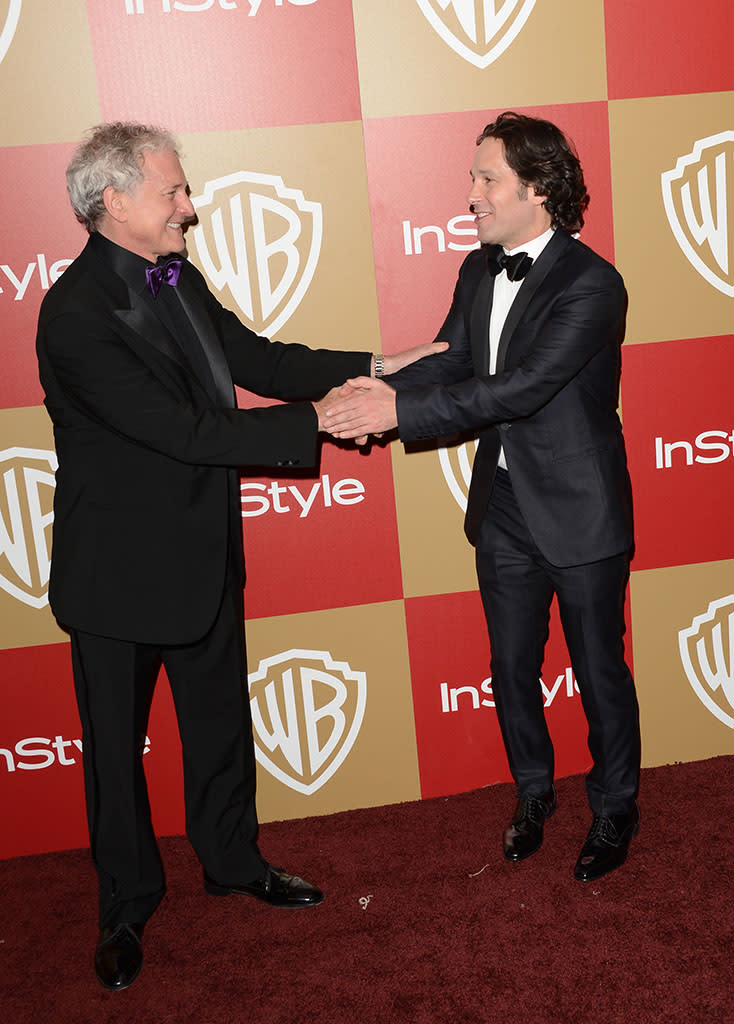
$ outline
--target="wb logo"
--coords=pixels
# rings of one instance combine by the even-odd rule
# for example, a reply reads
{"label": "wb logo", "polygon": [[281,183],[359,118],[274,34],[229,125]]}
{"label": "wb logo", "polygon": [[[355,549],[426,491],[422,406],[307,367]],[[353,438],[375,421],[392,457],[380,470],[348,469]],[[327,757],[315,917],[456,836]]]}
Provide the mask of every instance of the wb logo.
{"label": "wb logo", "polygon": [[269,773],[295,791],[311,796],[335,774],[352,748],[362,725],[366,704],[366,675],[362,672],[353,672],[347,663],[334,661],[328,652],[294,649],[260,661],[257,671],[248,676],[256,759]]}
{"label": "wb logo", "polygon": [[291,316],[302,300],[310,284],[319,258],[322,236],[322,208],[319,203],[307,201],[300,190],[287,188],[280,176],[238,172],[206,183],[203,195],[192,199],[199,221],[192,234],[202,267],[214,287],[221,292],[226,288],[253,330],[262,334],[275,334]]}
{"label": "wb logo", "polygon": [[704,705],[717,719],[734,730],[734,594],[711,602],[706,613],[695,617],[690,627],[679,632],[679,646],[681,659],[691,686]]}
{"label": "wb logo", "polygon": [[473,460],[478,444],[478,439],[455,446],[448,446],[439,448],[438,453],[442,472],[452,495],[464,514],[467,508],[468,492],[472,474]]}
{"label": "wb logo", "polygon": [[687,259],[705,280],[727,296],[734,297],[734,255],[731,251],[728,212],[729,199],[734,197],[734,131],[726,131],[695,142],[692,152],[678,159],[675,168],[661,175],[663,197],[666,214],[675,238]]}
{"label": "wb logo", "polygon": [[420,9],[441,38],[462,58],[481,69],[488,67],[512,42],[525,24],[535,4],[535,0],[416,0]]}
{"label": "wb logo", "polygon": [[4,2],[0,2],[0,13],[5,7],[5,19],[0,32],[0,63],[2,62],[12,42],[15,33],[21,10],[22,0],[4,0]]}
{"label": "wb logo", "polygon": [[57,460],[55,452],[15,447],[0,451],[0,587],[11,596],[33,608],[41,608],[49,602],[47,592],[50,570],[51,525],[53,521],[53,498]]}

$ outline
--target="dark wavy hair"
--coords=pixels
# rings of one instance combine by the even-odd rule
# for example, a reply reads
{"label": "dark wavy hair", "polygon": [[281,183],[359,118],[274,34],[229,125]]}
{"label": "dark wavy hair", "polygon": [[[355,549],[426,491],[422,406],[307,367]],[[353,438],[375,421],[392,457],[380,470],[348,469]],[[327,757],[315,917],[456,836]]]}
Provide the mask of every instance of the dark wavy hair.
{"label": "dark wavy hair", "polygon": [[495,121],[487,125],[477,139],[477,145],[488,138],[495,138],[502,141],[507,163],[525,186],[534,188],[536,194],[547,197],[544,204],[552,219],[552,225],[573,233],[579,232],[584,223],[584,214],[590,201],[578,156],[572,143],[557,126],[548,121],[506,110]]}

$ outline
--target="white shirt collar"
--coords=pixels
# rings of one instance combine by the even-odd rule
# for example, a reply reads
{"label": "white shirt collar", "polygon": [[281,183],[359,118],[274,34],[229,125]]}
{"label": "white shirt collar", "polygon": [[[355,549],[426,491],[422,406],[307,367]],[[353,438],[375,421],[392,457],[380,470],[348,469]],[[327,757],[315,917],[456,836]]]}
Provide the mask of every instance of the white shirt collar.
{"label": "white shirt collar", "polygon": [[526,243],[511,250],[504,249],[508,255],[512,255],[517,252],[526,252],[535,261],[553,236],[555,230],[552,226],[542,234]]}

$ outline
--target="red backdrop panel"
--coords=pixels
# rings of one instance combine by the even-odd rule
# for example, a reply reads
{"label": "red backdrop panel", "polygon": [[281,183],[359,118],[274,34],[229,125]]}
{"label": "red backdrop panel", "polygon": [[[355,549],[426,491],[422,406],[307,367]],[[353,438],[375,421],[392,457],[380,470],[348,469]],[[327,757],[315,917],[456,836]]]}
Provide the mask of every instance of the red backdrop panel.
{"label": "red backdrop panel", "polygon": [[324,444],[319,472],[292,478],[243,477],[241,485],[247,576],[245,603],[247,618],[254,618],[393,600],[403,597],[390,451],[375,445],[369,454]]}
{"label": "red backdrop panel", "polygon": [[[428,797],[459,792],[489,784],[511,780],[491,693],[490,650],[485,620],[478,592],[405,600],[422,797]],[[551,632],[546,651],[543,679],[547,720],[555,748],[557,777],[588,770],[591,762],[586,744],[587,726],[570,667],[555,602],[551,614]]]}
{"label": "red backdrop panel", "polygon": [[3,680],[0,770],[2,777],[0,803],[3,826],[0,832],[0,858],[87,845],[81,758],[81,730],[74,697],[69,646],[64,644],[0,651],[0,676]]}
{"label": "red backdrop panel", "polygon": [[[474,155],[476,136],[499,111],[482,111],[367,120],[364,125],[381,329],[384,351],[392,352],[435,337],[449,308],[458,268],[467,251],[476,243],[476,233],[466,200],[470,185],[469,171]],[[567,132],[577,146],[592,200],[582,239],[606,258],[613,259],[611,182],[607,104],[601,102],[519,109],[526,113],[551,119]]]}
{"label": "red backdrop panel", "polygon": [[636,551],[632,569],[637,570],[734,558],[730,510],[734,501],[734,421],[731,398],[731,373],[734,356],[734,335],[718,338],[683,340],[633,346],[623,351],[622,397],[625,432],[635,505]]}
{"label": "red backdrop panel", "polygon": [[704,3],[673,2],[666,0],[605,0],[608,91],[610,99],[730,90],[732,86],[731,58],[734,35],[734,8],[729,0],[708,0]]}
{"label": "red backdrop panel", "polygon": [[0,306],[3,328],[3,360],[0,378],[0,407],[7,408],[41,404],[43,396],[38,377],[35,343],[38,310],[43,297],[53,282],[82,249],[86,241],[86,232],[75,220],[70,208],[65,182],[65,170],[75,144],[0,148],[0,177],[13,185],[2,190],[0,197],[0,216],[3,226],[2,260],[0,264]]}
{"label": "red backdrop panel", "polygon": [[[74,694],[69,645],[65,643],[0,651],[0,677],[3,681],[2,714],[0,733],[0,817],[4,825],[0,831],[0,858],[88,846],[88,837],[84,803],[81,752],[81,731]],[[168,683],[163,674],[156,690],[148,730],[149,742],[144,759],[157,834],[181,834],[184,828],[180,746]]]}
{"label": "red backdrop panel", "polygon": [[240,0],[142,0],[87,0],[100,102],[104,120],[124,118],[161,123],[176,131],[215,131],[225,129],[356,120],[360,113],[351,4],[335,0],[263,0],[251,3]]}

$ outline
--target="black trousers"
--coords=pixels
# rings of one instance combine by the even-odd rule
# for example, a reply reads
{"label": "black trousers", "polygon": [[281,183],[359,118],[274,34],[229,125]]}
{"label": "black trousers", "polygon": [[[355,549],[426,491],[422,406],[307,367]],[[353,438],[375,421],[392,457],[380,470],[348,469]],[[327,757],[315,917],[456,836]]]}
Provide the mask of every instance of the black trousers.
{"label": "black trousers", "polygon": [[205,871],[219,884],[237,884],[261,877],[266,866],[257,848],[258,825],[255,804],[255,762],[247,682],[242,595],[236,572],[230,571],[218,614],[208,634],[193,644],[161,647],[111,639],[71,630],[74,680],[82,726],[84,776],[91,850],[99,881],[99,919],[101,929],[122,922],[145,921],[154,911],[165,893],[165,878],[153,830],[141,755],[154,687],[161,664],[165,667],[171,686],[182,745],[187,834]]}
{"label": "black trousers", "polygon": [[585,783],[590,806],[596,814],[624,814],[633,808],[638,789],[640,761],[639,714],[633,679],[624,658],[624,601],[629,572],[628,553],[583,565],[561,568],[548,564],[533,541],[516,501],[508,472],[498,469],[489,505],[480,530],[476,552],[478,579],[490,636],[492,688],[510,768],[520,797],[546,793],[554,779],[554,753],[545,718],[542,694],[539,683],[549,627],[549,610],[554,592],[557,596],[563,629],[589,728],[588,743],[594,763]]}

